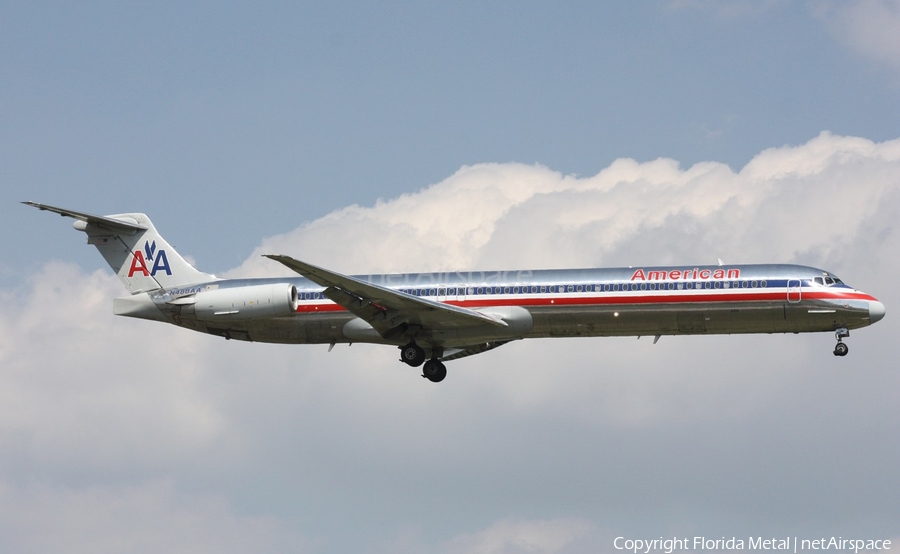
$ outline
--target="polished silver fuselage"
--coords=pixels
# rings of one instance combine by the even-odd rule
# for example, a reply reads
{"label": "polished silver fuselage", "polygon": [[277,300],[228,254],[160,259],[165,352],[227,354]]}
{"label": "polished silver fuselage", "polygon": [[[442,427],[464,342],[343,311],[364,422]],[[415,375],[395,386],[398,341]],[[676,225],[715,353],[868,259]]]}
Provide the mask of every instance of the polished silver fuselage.
{"label": "polished silver fuselage", "polygon": [[342,343],[365,342],[400,346],[402,362],[423,369],[423,376],[437,383],[447,375],[443,362],[481,353],[515,340],[530,338],[699,334],[836,332],[835,356],[846,356],[849,347],[841,341],[852,329],[867,326],[885,317],[885,306],[871,295],[850,287],[825,270],[796,265],[731,265],[419,273],[349,276],[281,254],[263,254],[299,275],[294,278],[222,280],[194,268],[158,233],[147,214],[130,213],[102,216],[34,202],[25,202],[28,206],[74,219],[73,227],[87,235],[88,243],[96,247],[131,295],[114,299],[113,310],[118,315],[165,322],[230,339],[276,343]]}
{"label": "polished silver fuselage", "polygon": [[411,339],[434,348],[454,348],[485,342],[546,337],[567,337],[816,332],[860,328],[882,318],[885,307],[872,296],[843,284],[829,272],[800,265],[767,265],[693,266],[555,270],[489,271],[365,275],[355,278],[399,292],[502,317],[509,325],[502,328],[480,326],[413,330],[401,337],[385,338],[347,310],[323,296],[325,288],[304,278],[224,280],[190,287],[193,291],[208,286],[222,288],[281,283],[294,284],[300,296],[296,313],[285,317],[231,321],[225,316],[219,321],[202,321],[171,307],[173,298],[168,292],[153,299],[169,322],[199,331],[242,340],[281,343],[338,343],[367,342],[399,345]]}

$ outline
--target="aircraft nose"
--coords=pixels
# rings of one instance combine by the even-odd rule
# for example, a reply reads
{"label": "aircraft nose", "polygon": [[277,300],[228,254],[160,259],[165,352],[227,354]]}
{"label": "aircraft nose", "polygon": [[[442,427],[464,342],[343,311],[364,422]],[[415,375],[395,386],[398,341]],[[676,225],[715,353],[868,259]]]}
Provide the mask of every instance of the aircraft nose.
{"label": "aircraft nose", "polygon": [[869,315],[870,323],[874,323],[881,320],[885,315],[886,311],[885,307],[883,303],[879,301],[871,301],[869,304]]}

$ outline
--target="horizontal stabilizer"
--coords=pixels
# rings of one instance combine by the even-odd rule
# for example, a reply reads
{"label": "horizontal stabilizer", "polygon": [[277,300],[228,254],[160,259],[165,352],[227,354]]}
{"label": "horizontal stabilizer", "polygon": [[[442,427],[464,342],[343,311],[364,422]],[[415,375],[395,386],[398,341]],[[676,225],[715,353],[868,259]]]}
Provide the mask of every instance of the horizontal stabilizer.
{"label": "horizontal stabilizer", "polygon": [[147,227],[139,224],[133,220],[126,220],[94,215],[56,207],[34,202],[27,201],[22,203],[40,210],[52,212],[64,217],[69,217],[92,224],[102,228],[106,228],[112,231],[124,231],[129,232],[142,231],[147,229]]}

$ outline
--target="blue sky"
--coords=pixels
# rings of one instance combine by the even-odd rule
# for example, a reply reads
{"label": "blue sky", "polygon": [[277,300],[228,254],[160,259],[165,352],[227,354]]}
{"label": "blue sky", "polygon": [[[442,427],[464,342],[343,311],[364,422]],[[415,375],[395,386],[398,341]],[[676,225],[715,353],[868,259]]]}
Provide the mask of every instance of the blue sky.
{"label": "blue sky", "polygon": [[[0,6],[0,298],[0,487],[0,544],[3,551],[426,552],[610,552],[614,536],[845,535],[900,539],[896,326],[900,194],[900,2],[675,1],[639,3],[252,3],[8,3]],[[853,333],[850,357],[836,360],[831,335],[733,337],[531,341],[452,363],[447,381],[435,388],[398,363],[392,350],[364,345],[339,348],[237,344],[171,327],[113,318],[110,299],[125,291],[69,222],[23,206],[25,199],[96,213],[146,212],[169,242],[204,270],[229,276],[279,273],[260,253],[282,253],[348,272],[715,262],[792,262],[824,267],[885,302],[889,314],[879,325]]]}
{"label": "blue sky", "polygon": [[[108,213],[138,209],[153,213],[175,231],[189,233],[203,246],[200,264],[219,272],[238,263],[259,237],[285,231],[347,204],[367,205],[438,182],[463,165],[485,162],[538,163],[565,174],[592,175],[620,156],[645,161],[668,156],[684,166],[711,159],[739,169],[764,148],[805,142],[823,130],[877,140],[893,139],[899,126],[897,66],[858,52],[839,27],[843,10],[820,3],[666,2],[606,4],[399,3],[322,5],[301,3],[124,5],[119,3],[50,3],[4,5],[0,25],[3,83],[0,98],[4,222],[40,234],[41,225],[12,203],[28,198]],[[12,244],[3,274],[16,273],[19,262],[35,263],[29,244]],[[235,229],[225,238],[219,221]],[[56,248],[50,239],[40,246]]]}

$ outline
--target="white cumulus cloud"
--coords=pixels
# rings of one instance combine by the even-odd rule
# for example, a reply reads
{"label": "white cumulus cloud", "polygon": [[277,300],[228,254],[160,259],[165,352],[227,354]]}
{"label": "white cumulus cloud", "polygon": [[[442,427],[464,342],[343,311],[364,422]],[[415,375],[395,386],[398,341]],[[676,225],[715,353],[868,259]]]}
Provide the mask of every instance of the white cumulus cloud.
{"label": "white cumulus cloud", "polygon": [[831,30],[850,47],[861,55],[875,62],[886,66],[895,71],[900,70],[900,0],[857,0],[850,2],[823,3],[818,6],[819,12],[825,18]]}
{"label": "white cumulus cloud", "polygon": [[239,343],[154,323],[112,317],[111,298],[125,293],[108,270],[88,272],[63,262],[50,262],[19,289],[0,291],[5,307],[0,317],[0,521],[0,550],[34,552],[64,544],[69,551],[103,551],[147,541],[167,551],[228,551],[259,544],[255,551],[282,551],[288,542],[313,551],[396,551],[397,545],[416,544],[435,552],[581,552],[601,529],[633,529],[654,537],[674,524],[744,531],[815,529],[827,535],[850,523],[872,535],[896,523],[897,403],[896,276],[900,271],[900,139],[881,143],[824,133],[805,144],[765,149],[739,172],[713,161],[682,168],[675,160],[618,160],[594,176],[563,175],[544,166],[484,163],[463,168],[439,183],[372,206],[349,206],[262,243],[231,276],[289,275],[261,253],[282,253],[350,273],[685,263],[799,262],[829,269],[887,304],[885,321],[852,334],[848,358],[832,357],[832,336],[760,336],[635,338],[526,341],[449,364],[447,381],[435,386],[401,363],[391,348],[368,345],[336,348]]}

